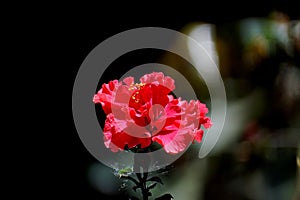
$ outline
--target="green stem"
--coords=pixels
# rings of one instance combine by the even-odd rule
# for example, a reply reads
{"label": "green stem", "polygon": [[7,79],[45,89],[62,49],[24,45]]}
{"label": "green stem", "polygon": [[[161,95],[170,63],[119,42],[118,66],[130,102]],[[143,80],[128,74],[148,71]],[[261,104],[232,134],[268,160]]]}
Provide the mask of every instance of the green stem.
{"label": "green stem", "polygon": [[147,182],[148,173],[146,172],[144,173],[143,174],[143,178],[141,173],[136,173],[136,174],[141,185],[141,189],[143,198],[143,200],[148,200],[149,190],[147,187],[146,180]]}

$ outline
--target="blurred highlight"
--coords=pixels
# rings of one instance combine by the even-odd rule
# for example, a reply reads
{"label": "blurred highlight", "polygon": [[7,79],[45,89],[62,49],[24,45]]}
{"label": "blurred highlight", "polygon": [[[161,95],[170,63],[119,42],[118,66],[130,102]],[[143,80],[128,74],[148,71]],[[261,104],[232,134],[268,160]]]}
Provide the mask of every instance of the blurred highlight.
{"label": "blurred highlight", "polygon": [[[190,36],[203,46],[211,58],[217,65],[224,81],[227,98],[227,113],[224,128],[218,141],[211,154],[200,160],[197,155],[200,145],[192,145],[188,151],[171,166],[177,170],[172,170],[164,176],[164,188],[174,195],[174,199],[211,200],[217,199],[228,200],[300,200],[300,57],[300,20],[290,20],[286,14],[274,11],[264,18],[247,18],[237,21],[220,24],[211,24],[203,22],[197,22],[186,25],[182,32]],[[209,93],[201,76],[192,67],[188,66],[181,60],[167,54],[162,57],[161,61],[180,72],[187,77],[199,98],[210,107]],[[93,165],[90,170],[89,175],[91,183],[103,193],[110,194],[118,192],[113,175]],[[174,40],[174,45],[187,50],[195,63],[201,62],[201,56],[187,44],[182,44]],[[209,65],[205,70],[210,71]],[[176,81],[176,73],[174,77]]]}

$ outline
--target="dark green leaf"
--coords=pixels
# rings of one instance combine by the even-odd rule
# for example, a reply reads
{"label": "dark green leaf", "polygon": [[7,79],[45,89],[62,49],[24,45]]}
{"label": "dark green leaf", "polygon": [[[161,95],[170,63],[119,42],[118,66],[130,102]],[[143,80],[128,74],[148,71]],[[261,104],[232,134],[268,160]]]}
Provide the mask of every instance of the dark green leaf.
{"label": "dark green leaf", "polygon": [[140,185],[138,181],[132,177],[128,176],[119,177],[122,179],[126,179],[132,181],[134,183],[135,183],[136,186],[139,186]]}
{"label": "dark green leaf", "polygon": [[131,188],[135,191],[139,188],[142,188],[139,186],[135,186]]}
{"label": "dark green leaf", "polygon": [[163,184],[162,180],[158,177],[151,177],[151,178],[147,180],[147,182],[150,181],[156,182],[162,184]]}
{"label": "dark green leaf", "polygon": [[157,184],[158,183],[154,183],[152,184],[148,187],[146,188],[149,190],[153,189]]}

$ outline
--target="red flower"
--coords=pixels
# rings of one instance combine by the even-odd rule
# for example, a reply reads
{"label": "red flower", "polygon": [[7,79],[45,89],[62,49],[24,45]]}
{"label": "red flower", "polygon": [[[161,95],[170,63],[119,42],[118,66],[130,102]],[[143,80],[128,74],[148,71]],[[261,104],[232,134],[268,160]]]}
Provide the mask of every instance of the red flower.
{"label": "red flower", "polygon": [[175,89],[174,80],[160,72],[155,72],[147,74],[140,78],[140,83],[135,83],[132,77],[125,78],[121,83],[116,80],[111,81],[107,84],[103,84],[102,87],[93,99],[94,103],[101,103],[103,109],[107,116],[104,129],[104,144],[113,151],[124,150],[125,147],[131,148],[140,145],[141,148],[146,148],[153,142],[159,143],[167,153],[175,154],[184,150],[193,141],[201,142],[203,134],[203,130],[201,130],[201,125],[208,129],[212,124],[210,118],[206,117],[208,110],[205,105],[198,100],[193,100],[189,102],[180,99],[176,99],[168,93]]}

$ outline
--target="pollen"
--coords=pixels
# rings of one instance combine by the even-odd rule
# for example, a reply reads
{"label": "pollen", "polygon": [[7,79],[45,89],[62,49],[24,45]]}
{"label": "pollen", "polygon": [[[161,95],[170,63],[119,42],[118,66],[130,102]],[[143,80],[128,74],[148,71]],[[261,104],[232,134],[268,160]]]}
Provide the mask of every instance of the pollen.
{"label": "pollen", "polygon": [[129,91],[134,90],[135,90],[135,91],[132,96],[131,99],[132,97],[132,101],[133,99],[135,103],[139,103],[140,101],[140,97],[139,90],[141,90],[145,85],[145,83],[137,83],[135,84],[131,84],[129,88],[128,89]]}
{"label": "pollen", "polygon": [[127,89],[130,90],[139,90],[146,85],[144,84],[146,83],[134,83],[136,84],[131,84],[129,88]]}
{"label": "pollen", "polygon": [[134,103],[138,103],[140,101],[139,92],[138,91],[134,93],[131,98],[136,102]]}

